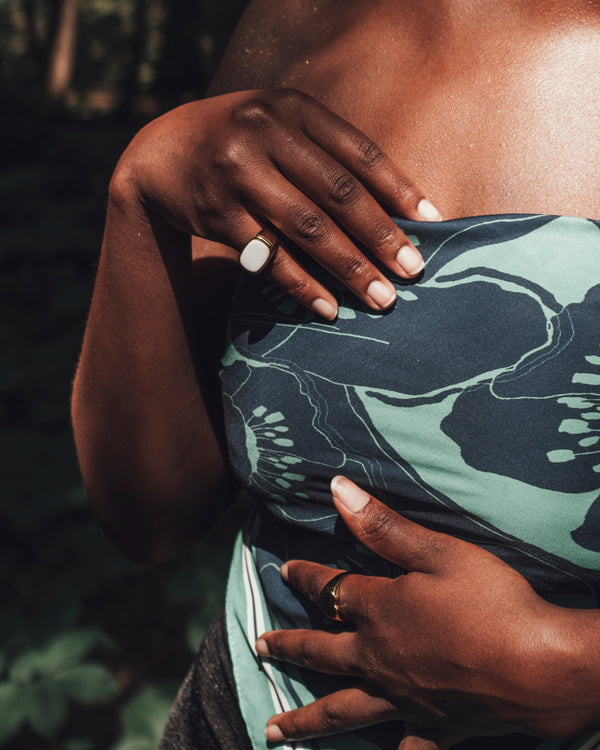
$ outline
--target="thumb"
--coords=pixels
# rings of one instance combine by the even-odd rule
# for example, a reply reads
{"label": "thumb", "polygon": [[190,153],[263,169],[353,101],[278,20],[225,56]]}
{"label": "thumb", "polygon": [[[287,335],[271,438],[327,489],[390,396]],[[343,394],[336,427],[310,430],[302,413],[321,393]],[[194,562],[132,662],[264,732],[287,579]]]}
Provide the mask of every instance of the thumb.
{"label": "thumb", "polygon": [[421,727],[410,725],[406,725],[405,735],[397,750],[447,750],[455,745],[467,737],[449,729]]}
{"label": "thumb", "polygon": [[400,566],[408,571],[434,572],[446,558],[445,551],[448,556],[455,554],[457,546],[460,542],[447,535],[432,531],[403,517],[343,476],[335,476],[331,483],[331,490],[334,502],[349,529],[358,540],[382,557]]}

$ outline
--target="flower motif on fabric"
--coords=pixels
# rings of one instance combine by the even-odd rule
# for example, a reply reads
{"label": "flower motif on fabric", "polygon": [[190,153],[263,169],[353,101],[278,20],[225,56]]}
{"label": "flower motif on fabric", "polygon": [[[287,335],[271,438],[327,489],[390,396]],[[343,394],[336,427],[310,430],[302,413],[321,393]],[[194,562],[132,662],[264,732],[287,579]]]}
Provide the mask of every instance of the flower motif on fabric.
{"label": "flower motif on fabric", "polygon": [[302,458],[293,453],[294,442],[289,436],[289,428],[285,423],[285,415],[280,411],[269,411],[266,406],[260,405],[253,409],[251,416],[245,425],[247,451],[251,467],[250,483],[267,490],[272,499],[282,502],[286,502],[285,498],[280,494],[281,490],[293,491],[295,496],[304,499],[308,497],[305,493],[294,491],[293,487],[302,483],[306,479],[305,475],[292,470],[295,465],[302,463]]}
{"label": "flower motif on fabric", "polygon": [[[580,456],[598,455],[598,463],[593,466],[593,472],[600,473],[600,396],[593,393],[582,395],[565,395],[557,399],[558,403],[563,404],[568,408],[579,412],[579,417],[567,418],[561,421],[558,432],[568,436],[571,447],[565,448],[561,447],[547,452],[547,458],[552,463],[565,463],[577,460]],[[579,385],[583,384],[598,387],[600,383],[600,372],[587,371],[574,373],[572,382]],[[600,368],[600,356],[592,355],[585,358],[588,364]],[[572,445],[573,441],[577,441],[577,447]]]}

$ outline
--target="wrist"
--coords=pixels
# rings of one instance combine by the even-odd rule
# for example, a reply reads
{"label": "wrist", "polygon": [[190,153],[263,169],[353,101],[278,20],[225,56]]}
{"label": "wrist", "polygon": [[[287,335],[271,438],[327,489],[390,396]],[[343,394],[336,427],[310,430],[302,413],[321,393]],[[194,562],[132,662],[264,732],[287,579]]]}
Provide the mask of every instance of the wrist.
{"label": "wrist", "polygon": [[529,663],[530,667],[532,695],[536,704],[532,709],[533,728],[535,732],[552,738],[567,739],[588,731],[600,729],[600,610],[576,610],[545,603],[538,617],[537,627],[531,629]]}

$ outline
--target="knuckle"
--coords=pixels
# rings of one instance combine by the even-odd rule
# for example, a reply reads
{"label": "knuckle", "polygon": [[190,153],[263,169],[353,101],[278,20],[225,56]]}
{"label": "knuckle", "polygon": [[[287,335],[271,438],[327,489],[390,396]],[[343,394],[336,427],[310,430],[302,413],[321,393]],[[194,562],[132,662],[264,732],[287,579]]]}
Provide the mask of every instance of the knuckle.
{"label": "knuckle", "polygon": [[336,707],[332,705],[330,701],[325,700],[322,709],[322,721],[324,730],[332,732],[339,728],[342,724],[342,717],[339,711]]}
{"label": "knuckle", "polygon": [[390,249],[397,250],[398,244],[398,230],[395,224],[391,223],[388,221],[381,221],[380,223],[376,224],[373,230],[373,235],[376,249],[381,250],[385,250]]}
{"label": "knuckle", "polygon": [[314,650],[307,639],[303,639],[300,645],[300,651],[299,656],[301,665],[311,668],[314,664],[315,655]]}
{"label": "knuckle", "polygon": [[419,197],[419,195],[410,181],[406,179],[401,179],[396,182],[394,189],[394,194],[397,200],[403,203],[416,203]]}
{"label": "knuckle", "polygon": [[342,261],[340,270],[342,277],[345,281],[351,281],[361,275],[364,271],[366,266],[362,258],[354,256],[348,256]]}
{"label": "knuckle", "polygon": [[387,509],[378,508],[366,516],[361,520],[362,529],[366,537],[374,542],[378,542],[382,540],[389,534],[393,527],[393,519]]}
{"label": "knuckle", "polygon": [[247,161],[247,149],[245,144],[242,140],[234,139],[229,139],[213,152],[212,163],[214,169],[220,173],[237,173]]}
{"label": "knuckle", "polygon": [[340,206],[350,206],[356,203],[361,194],[361,187],[358,181],[349,173],[344,172],[334,176],[331,183],[330,192],[330,197],[333,202]]}
{"label": "knuckle", "polygon": [[287,294],[297,299],[304,299],[308,294],[310,286],[310,282],[307,277],[295,276],[291,278],[279,283]]}
{"label": "knuckle", "polygon": [[305,242],[312,244],[320,243],[327,239],[331,231],[327,221],[324,215],[318,212],[307,209],[298,212],[294,222],[298,236]]}
{"label": "knuckle", "polygon": [[270,102],[265,98],[257,98],[241,103],[234,108],[230,115],[232,124],[238,129],[246,131],[252,131],[261,133],[271,127],[275,119],[273,108]]}
{"label": "knuckle", "polygon": [[366,137],[362,137],[358,143],[358,151],[361,162],[364,168],[369,169],[371,168],[380,162],[385,158],[384,152],[372,141]]}

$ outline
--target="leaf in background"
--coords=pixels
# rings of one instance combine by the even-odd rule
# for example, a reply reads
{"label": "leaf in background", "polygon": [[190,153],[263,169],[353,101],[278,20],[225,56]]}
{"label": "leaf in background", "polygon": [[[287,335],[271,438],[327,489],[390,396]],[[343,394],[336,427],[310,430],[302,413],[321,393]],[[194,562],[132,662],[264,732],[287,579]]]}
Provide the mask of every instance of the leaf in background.
{"label": "leaf in background", "polygon": [[113,747],[112,750],[156,750],[156,744],[153,740],[141,738],[129,738],[118,744]]}
{"label": "leaf in background", "polygon": [[151,686],[140,691],[126,704],[121,715],[124,730],[122,738],[111,750],[155,750],[162,735],[176,692],[176,687],[163,685],[161,686]]}
{"label": "leaf in background", "polygon": [[67,717],[68,708],[66,699],[59,686],[48,680],[41,680],[25,688],[23,692],[23,700],[24,708],[29,724],[34,731],[41,736],[48,739],[54,738],[63,725]]}
{"label": "leaf in background", "polygon": [[68,697],[77,702],[85,704],[94,704],[110,700],[120,693],[120,689],[118,683],[106,668],[99,664],[85,664],[76,667],[57,676],[54,680]]}
{"label": "leaf in background", "polygon": [[95,739],[88,737],[73,737],[67,739],[63,742],[64,750],[96,750],[97,746]]}
{"label": "leaf in background", "polygon": [[26,685],[36,680],[40,675],[40,651],[34,648],[30,648],[19,655],[12,665],[9,671],[9,677],[11,682],[18,685]]}
{"label": "leaf in background", "polygon": [[24,690],[19,686],[9,683],[2,683],[0,686],[0,746],[4,744],[15,736],[25,721],[25,711]]}
{"label": "leaf in background", "polygon": [[39,650],[39,668],[45,675],[55,675],[61,672],[72,669],[80,664],[92,649],[99,647],[110,647],[112,643],[109,637],[102,630],[95,628],[87,628],[60,634],[51,640],[44,648]]}
{"label": "leaf in background", "polygon": [[99,629],[89,628],[60,634],[51,640],[41,648],[31,648],[18,656],[9,670],[10,681],[20,684],[31,683],[44,676],[53,676],[80,665],[91,650],[99,646],[110,647],[112,644],[108,636]]}

